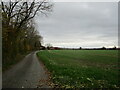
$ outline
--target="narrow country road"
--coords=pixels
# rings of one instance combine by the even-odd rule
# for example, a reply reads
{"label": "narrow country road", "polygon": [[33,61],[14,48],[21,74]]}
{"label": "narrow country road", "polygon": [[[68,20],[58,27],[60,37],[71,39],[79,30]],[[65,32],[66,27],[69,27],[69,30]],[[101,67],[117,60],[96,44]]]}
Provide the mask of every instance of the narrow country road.
{"label": "narrow country road", "polygon": [[[48,79],[48,75],[46,74],[44,69],[42,65],[38,60],[37,55],[36,57],[36,52],[33,52],[29,54],[20,62],[7,71],[3,73],[2,77],[3,81],[2,84],[3,88],[38,88],[36,87],[48,88],[49,86],[47,85],[45,81],[49,80]],[[41,87],[40,85],[41,83]]]}

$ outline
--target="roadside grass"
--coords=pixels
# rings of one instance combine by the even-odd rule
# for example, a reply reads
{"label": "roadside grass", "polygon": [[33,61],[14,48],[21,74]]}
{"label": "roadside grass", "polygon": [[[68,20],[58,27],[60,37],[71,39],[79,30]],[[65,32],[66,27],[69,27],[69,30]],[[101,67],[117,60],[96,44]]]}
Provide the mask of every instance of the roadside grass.
{"label": "roadside grass", "polygon": [[2,63],[2,72],[4,72],[9,69],[14,65],[21,61],[29,52],[30,54],[30,51],[22,54],[17,54],[15,58],[9,58],[9,60],[8,60],[4,63]]}
{"label": "roadside grass", "polygon": [[85,87],[85,88],[89,87],[94,88],[117,88],[119,87],[118,78],[118,69],[119,71],[118,64],[118,50],[45,50],[37,53],[37,55],[40,59],[45,65],[51,73],[53,83],[58,87],[69,88],[73,88],[78,87],[76,88],[81,88]]}

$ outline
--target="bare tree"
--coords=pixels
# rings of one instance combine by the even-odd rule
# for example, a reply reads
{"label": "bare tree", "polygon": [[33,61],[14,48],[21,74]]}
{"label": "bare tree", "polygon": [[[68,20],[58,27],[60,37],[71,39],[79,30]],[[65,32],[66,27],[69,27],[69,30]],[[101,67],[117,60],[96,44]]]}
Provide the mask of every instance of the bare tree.
{"label": "bare tree", "polygon": [[15,32],[19,32],[19,31],[23,24],[27,22],[33,18],[34,18],[38,11],[39,12],[43,14],[47,14],[45,13],[48,12],[52,11],[52,8],[53,4],[48,2],[46,1],[48,0],[43,0],[39,2],[35,2],[35,0],[34,0],[31,2],[23,2],[23,0],[19,0],[15,2],[13,2],[10,0],[10,2],[1,2],[2,6],[2,12],[7,19],[7,25],[12,25],[13,29],[14,27],[15,29],[14,28]]}
{"label": "bare tree", "polygon": [[48,0],[42,0],[39,2],[35,2],[37,1],[33,0],[30,2],[22,0],[15,0],[13,3],[13,0],[9,0],[9,2],[7,2],[1,1],[2,13],[2,41],[3,59],[3,67],[7,65],[5,64],[12,62],[10,61],[14,60],[14,62],[18,54],[19,55],[25,53],[28,51],[36,50],[37,47],[38,49],[41,44],[42,37],[40,36],[35,28],[35,26],[33,22],[33,18],[35,17],[38,12],[42,14],[47,15],[47,13],[52,11],[53,4],[49,2],[46,1]]}

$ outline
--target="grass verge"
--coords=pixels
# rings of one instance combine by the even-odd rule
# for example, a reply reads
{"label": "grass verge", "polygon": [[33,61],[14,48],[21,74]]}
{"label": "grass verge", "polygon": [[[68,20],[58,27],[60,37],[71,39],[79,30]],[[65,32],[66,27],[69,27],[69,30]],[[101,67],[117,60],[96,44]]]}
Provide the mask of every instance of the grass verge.
{"label": "grass verge", "polygon": [[9,60],[6,60],[6,62],[2,64],[2,72],[4,72],[9,69],[14,65],[21,61],[28,53],[29,53],[31,52],[27,52],[23,54],[17,54],[15,58],[15,59],[10,58]]}

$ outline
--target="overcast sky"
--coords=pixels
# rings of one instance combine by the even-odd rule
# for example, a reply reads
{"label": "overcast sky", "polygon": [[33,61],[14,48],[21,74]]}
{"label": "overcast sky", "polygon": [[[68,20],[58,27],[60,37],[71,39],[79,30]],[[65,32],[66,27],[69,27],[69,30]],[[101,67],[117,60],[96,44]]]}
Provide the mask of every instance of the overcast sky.
{"label": "overcast sky", "polygon": [[48,43],[50,43],[54,46],[65,47],[100,47],[104,46],[109,47],[118,46],[118,7],[118,3],[108,2],[104,3],[106,2],[56,2],[55,4],[54,2],[53,12],[46,17],[44,17],[40,15],[38,15],[35,19],[37,25],[37,29],[43,37],[43,39],[44,45]]}

